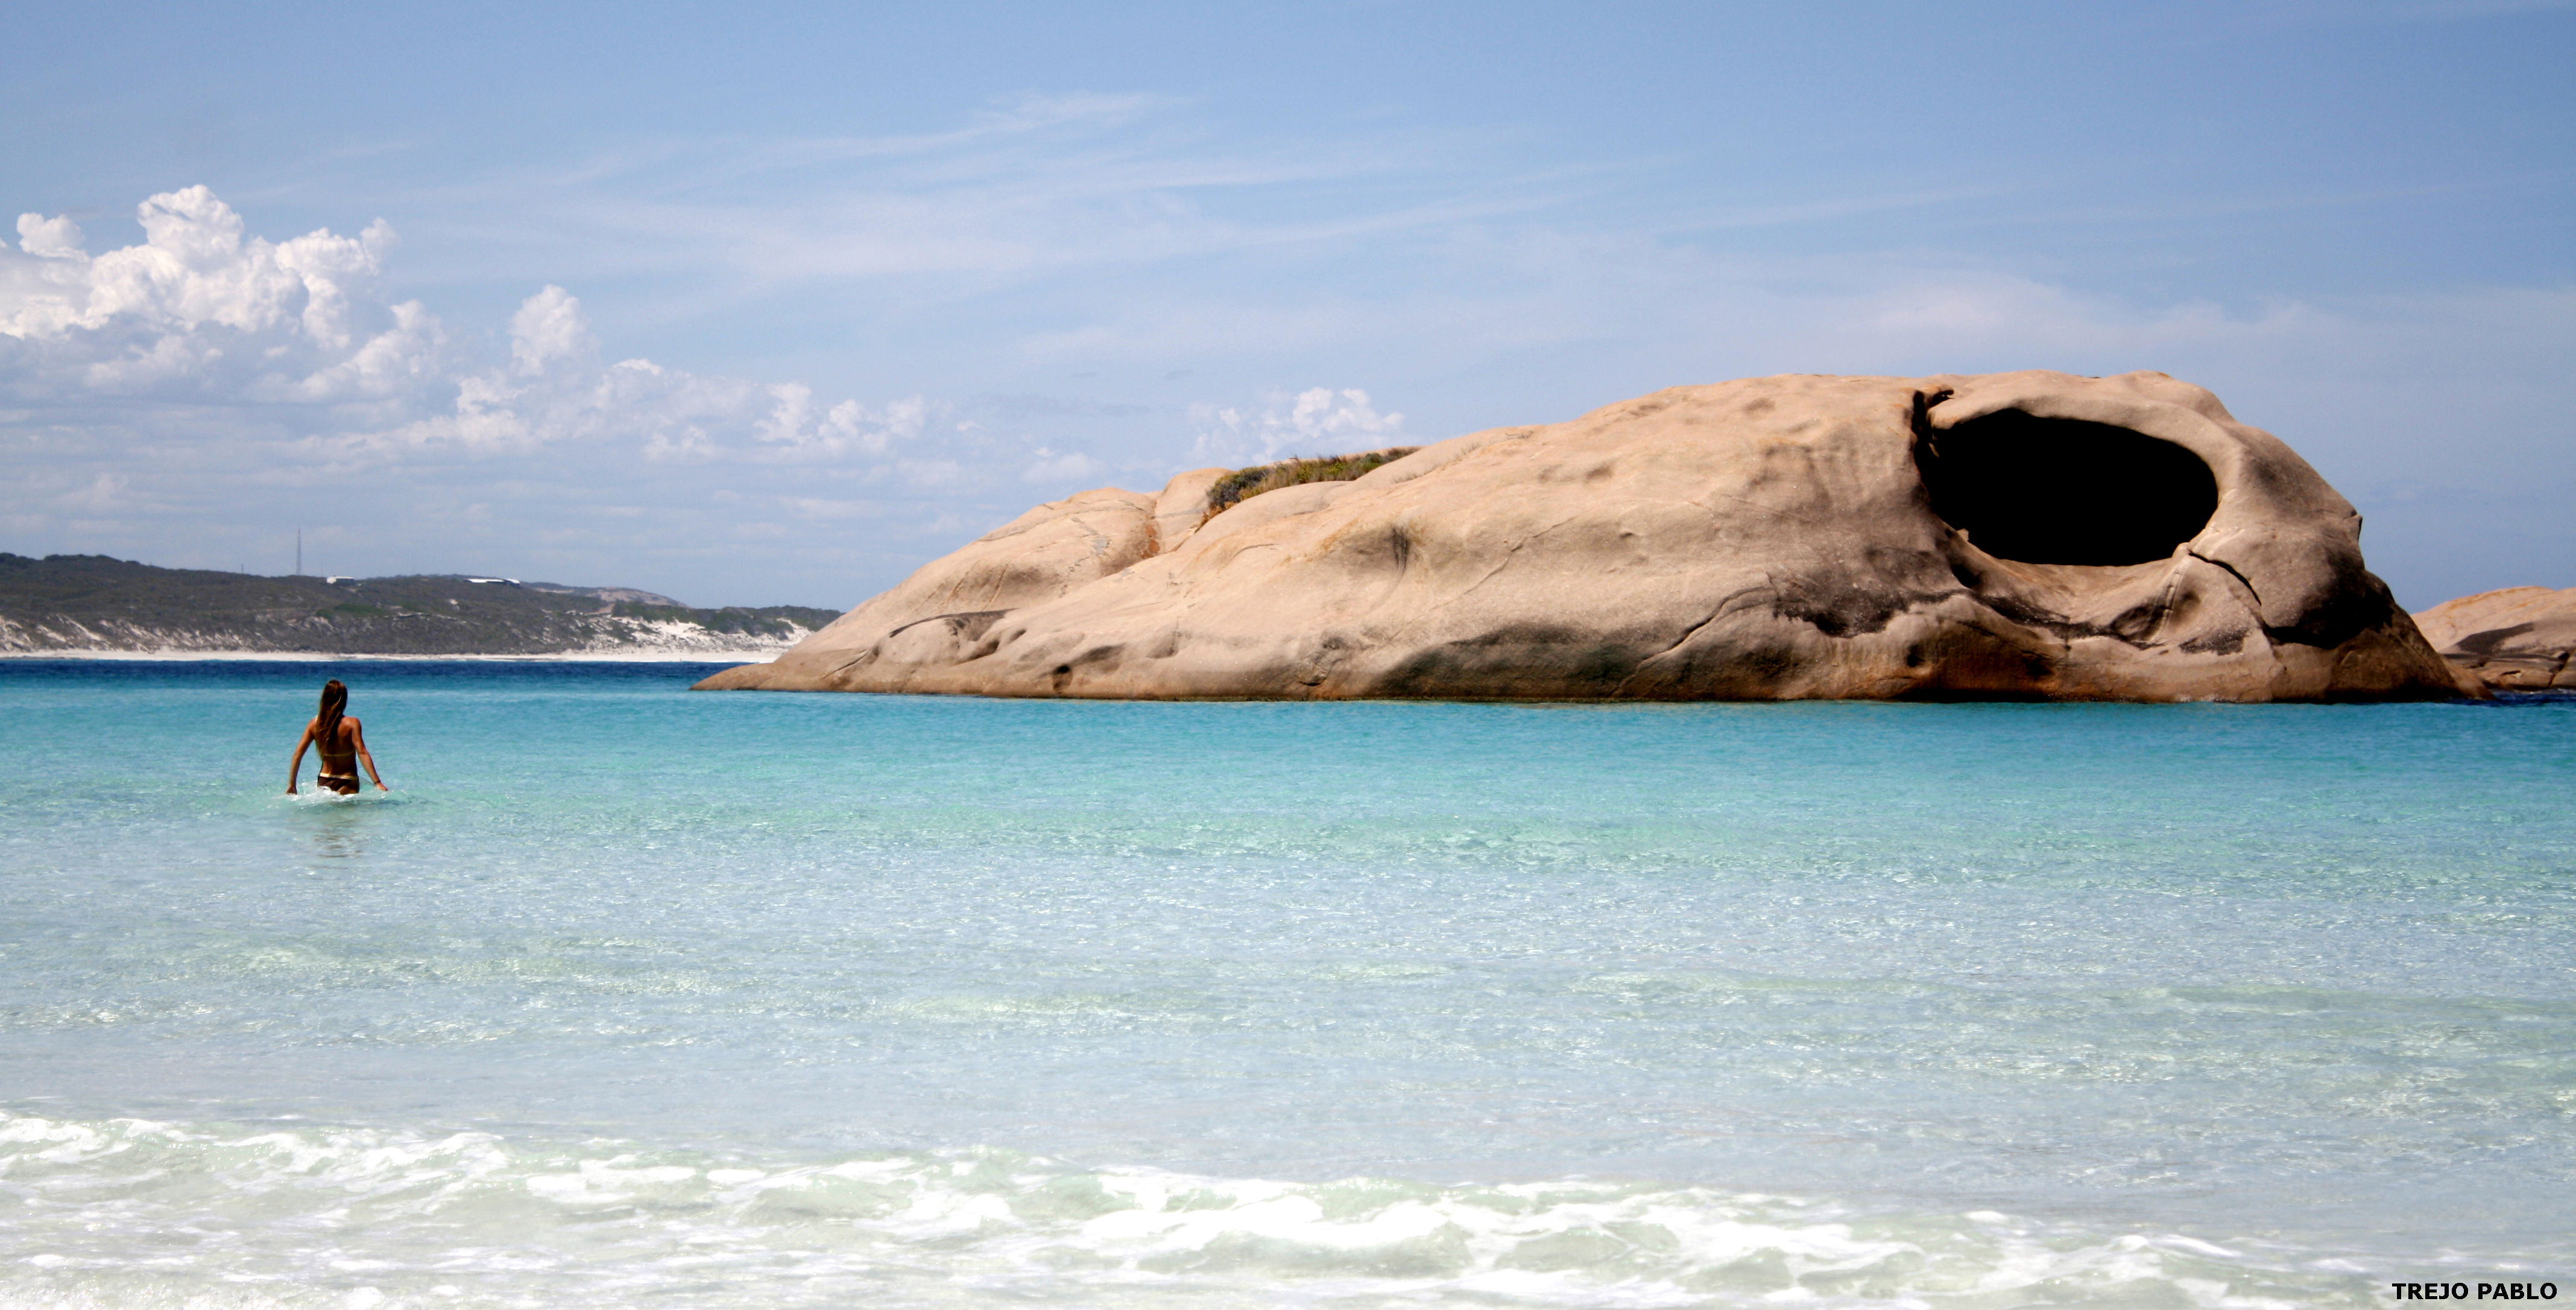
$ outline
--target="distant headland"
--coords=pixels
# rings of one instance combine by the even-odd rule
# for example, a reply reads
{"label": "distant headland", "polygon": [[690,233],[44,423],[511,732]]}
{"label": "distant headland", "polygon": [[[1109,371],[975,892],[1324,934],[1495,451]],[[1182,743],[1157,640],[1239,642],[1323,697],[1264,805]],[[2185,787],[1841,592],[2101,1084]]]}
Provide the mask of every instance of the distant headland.
{"label": "distant headland", "polygon": [[1553,425],[1490,429],[1424,447],[1180,474],[1155,495],[1105,487],[1039,506],[867,601],[771,662],[725,670],[699,687],[1151,699],[1967,699],[2317,701],[2483,697],[2507,659],[2518,685],[2558,686],[2568,660],[2515,647],[2471,615],[2441,638],[2496,648],[2438,650],[2362,561],[2359,514],[2305,461],[2273,435],[2238,422],[2212,393],[2156,372],[2097,378],[2034,372],[1912,378],[1793,375],[1673,388]]}
{"label": "distant headland", "polygon": [[833,610],[793,606],[699,609],[653,593],[618,587],[578,587],[504,578],[424,575],[375,578],[258,575],[160,567],[94,555],[54,555],[39,559],[0,552],[0,655],[148,654],[179,655],[579,656],[597,658],[754,658],[786,649],[836,617]]}

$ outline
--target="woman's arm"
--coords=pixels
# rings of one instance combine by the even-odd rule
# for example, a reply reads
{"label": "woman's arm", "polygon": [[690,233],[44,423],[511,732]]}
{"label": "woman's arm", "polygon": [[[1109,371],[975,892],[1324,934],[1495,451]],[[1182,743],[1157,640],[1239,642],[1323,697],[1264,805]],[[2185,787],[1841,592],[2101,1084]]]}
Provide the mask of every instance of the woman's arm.
{"label": "woman's arm", "polygon": [[348,719],[352,741],[358,760],[364,764],[370,778],[379,791],[389,791],[383,782],[364,740],[362,725],[356,718]]}
{"label": "woman's arm", "polygon": [[312,744],[314,735],[314,724],[309,721],[296,745],[290,764],[289,779],[286,794],[297,794],[297,780],[300,773],[301,760],[308,746]]}

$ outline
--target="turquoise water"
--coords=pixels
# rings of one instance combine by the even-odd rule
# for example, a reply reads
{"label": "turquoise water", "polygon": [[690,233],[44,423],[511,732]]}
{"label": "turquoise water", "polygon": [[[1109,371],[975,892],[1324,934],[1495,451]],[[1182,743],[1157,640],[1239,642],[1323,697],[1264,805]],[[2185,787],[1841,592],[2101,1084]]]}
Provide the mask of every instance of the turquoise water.
{"label": "turquoise water", "polygon": [[[2557,1278],[2576,1261],[2576,701],[2382,707],[1184,705],[686,693],[700,666],[478,663],[0,663],[0,1304],[81,1306],[1518,1305],[2380,1305],[2391,1281]],[[324,676],[346,677],[393,796],[284,798],[283,763]]]}

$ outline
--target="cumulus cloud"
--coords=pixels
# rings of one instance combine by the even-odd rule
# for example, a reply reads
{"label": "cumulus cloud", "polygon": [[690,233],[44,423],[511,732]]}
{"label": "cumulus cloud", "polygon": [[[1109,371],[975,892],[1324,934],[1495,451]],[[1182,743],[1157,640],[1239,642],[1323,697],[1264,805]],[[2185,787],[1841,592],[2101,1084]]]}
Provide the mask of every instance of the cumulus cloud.
{"label": "cumulus cloud", "polygon": [[213,400],[340,401],[384,400],[431,380],[447,343],[441,325],[416,302],[385,303],[372,285],[396,236],[381,218],[351,238],[324,229],[278,243],[247,234],[242,218],[204,186],[197,186],[153,196],[137,207],[145,242],[92,256],[79,227],[66,217],[21,214],[15,251],[0,244],[0,336],[11,339],[0,384],[16,395],[152,394]]}
{"label": "cumulus cloud", "polygon": [[527,300],[512,318],[510,328],[513,358],[520,373],[541,374],[554,362],[584,357],[597,351],[588,321],[576,298],[559,286],[549,285]]}
{"label": "cumulus cloud", "polygon": [[1286,453],[1325,454],[1403,443],[1403,414],[1379,414],[1366,390],[1314,387],[1295,394],[1270,396],[1256,407],[1195,406],[1190,415],[1199,429],[1192,453],[1202,461],[1251,463],[1270,460]]}
{"label": "cumulus cloud", "polygon": [[[686,521],[738,538],[788,520],[840,531],[867,517],[898,537],[949,521],[984,491],[1018,501],[1028,485],[1096,477],[1107,464],[1016,427],[973,422],[956,404],[914,394],[879,403],[819,394],[813,384],[704,374],[637,357],[611,361],[579,297],[562,285],[543,284],[493,333],[453,329],[417,300],[391,300],[378,285],[397,236],[381,218],[349,237],[324,229],[278,241],[261,236],[209,188],[195,186],[151,196],[136,209],[143,241],[93,255],[81,227],[67,216],[21,215],[15,246],[0,241],[0,438],[16,453],[0,516],[13,532],[40,539],[106,530],[125,552],[150,539],[187,539],[192,550],[151,552],[166,563],[234,564],[195,549],[254,518],[314,525],[318,540],[443,542],[462,537],[600,540],[560,521],[562,510],[605,499],[586,520],[631,522],[634,542],[687,537]],[[370,526],[330,538],[328,524],[366,496],[377,506]],[[968,509],[969,520],[1003,512],[1000,503]],[[525,501],[517,520],[494,506]]]}
{"label": "cumulus cloud", "polygon": [[71,259],[85,259],[83,233],[69,217],[58,217],[48,220],[37,214],[21,214],[17,221],[22,247],[27,253],[42,258]]}
{"label": "cumulus cloud", "polygon": [[444,322],[417,301],[388,301],[374,286],[397,237],[381,218],[350,238],[325,229],[278,242],[250,234],[242,217],[205,186],[154,195],[137,207],[144,242],[92,256],[72,219],[22,214],[16,248],[0,247],[0,390],[15,400],[85,406],[125,399],[136,426],[151,427],[155,402],[295,406],[267,414],[276,436],[351,459],[444,449],[477,454],[521,453],[580,443],[613,445],[650,462],[876,462],[883,477],[905,476],[895,454],[941,418],[946,408],[916,394],[874,408],[854,399],[818,400],[812,386],[699,374],[637,358],[608,363],[579,297],[552,283],[529,295],[507,323],[507,363],[480,367]]}
{"label": "cumulus cloud", "polygon": [[799,382],[770,385],[768,392],[775,404],[767,421],[758,426],[759,440],[779,449],[771,457],[808,458],[887,454],[898,443],[919,437],[932,415],[933,405],[918,395],[895,401],[875,411],[854,400],[844,400],[817,414],[811,387]]}
{"label": "cumulus cloud", "polygon": [[[614,449],[644,463],[828,464],[915,486],[967,484],[976,465],[904,456],[904,448],[943,423],[960,433],[953,406],[913,394],[875,407],[853,398],[819,399],[811,385],[700,374],[639,358],[608,362],[580,298],[550,283],[526,298],[506,324],[507,363],[479,366],[449,327],[417,301],[387,301],[374,288],[396,235],[381,218],[350,238],[324,229],[279,242],[249,234],[243,218],[205,186],[154,195],[137,208],[143,243],[94,255],[69,217],[20,216],[17,248],[0,248],[0,389],[16,400],[83,406],[128,400],[132,426],[149,428],[177,402],[289,406],[264,414],[275,441],[341,459],[393,461],[438,450],[484,457],[584,446]],[[1105,467],[1090,456],[1029,443],[1017,458],[1007,454],[988,471],[1019,469],[1027,480],[1087,476]]]}

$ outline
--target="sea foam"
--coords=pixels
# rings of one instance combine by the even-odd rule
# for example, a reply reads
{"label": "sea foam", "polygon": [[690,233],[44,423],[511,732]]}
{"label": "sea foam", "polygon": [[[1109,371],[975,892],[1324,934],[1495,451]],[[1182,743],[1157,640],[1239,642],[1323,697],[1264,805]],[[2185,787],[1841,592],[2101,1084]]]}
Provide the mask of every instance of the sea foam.
{"label": "sea foam", "polygon": [[1148,1168],[1083,1169],[1061,1161],[989,1148],[803,1161],[658,1150],[631,1141],[521,1142],[490,1133],[112,1120],[83,1122],[20,1114],[0,1119],[0,1236],[16,1257],[0,1268],[0,1297],[10,1304],[233,1305],[553,1305],[928,1305],[1038,1302],[1117,1305],[1456,1304],[1647,1308],[1708,1305],[1983,1306],[2043,1300],[2227,1307],[2372,1303],[2363,1278],[2172,1234],[2088,1232],[1995,1213],[1878,1214],[1801,1198],[1589,1180],[1449,1187],[1366,1176],[1318,1183],[1202,1176]]}

